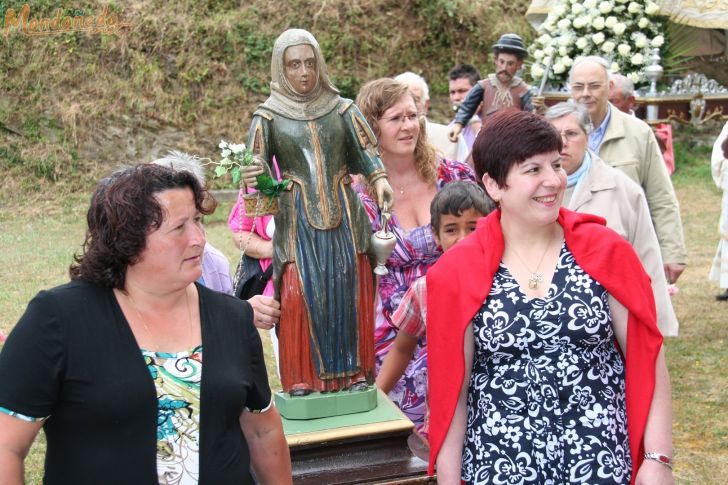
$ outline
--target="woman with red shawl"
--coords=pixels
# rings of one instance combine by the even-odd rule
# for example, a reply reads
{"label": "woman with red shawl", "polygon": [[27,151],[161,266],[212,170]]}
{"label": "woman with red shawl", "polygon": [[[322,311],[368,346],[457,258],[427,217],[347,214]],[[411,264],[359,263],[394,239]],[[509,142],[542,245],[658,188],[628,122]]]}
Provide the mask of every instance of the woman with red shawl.
{"label": "woman with red shawl", "polygon": [[500,208],[480,221],[476,231],[440,259],[427,274],[428,299],[429,391],[431,406],[430,441],[430,473],[437,464],[438,483],[617,483],[672,484],[671,400],[669,378],[662,350],[662,337],[656,324],[655,306],[649,279],[630,245],[597,217],[560,209],[567,179],[559,156],[562,146],[560,134],[538,115],[519,111],[501,111],[486,122],[472,149],[476,173]]}

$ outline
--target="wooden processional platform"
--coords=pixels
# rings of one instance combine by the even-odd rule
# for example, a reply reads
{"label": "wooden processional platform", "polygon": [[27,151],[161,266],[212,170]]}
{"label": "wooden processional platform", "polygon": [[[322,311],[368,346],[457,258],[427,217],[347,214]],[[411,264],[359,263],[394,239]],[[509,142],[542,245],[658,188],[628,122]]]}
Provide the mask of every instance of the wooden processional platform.
{"label": "wooden processional platform", "polygon": [[302,485],[367,484],[416,484],[435,483],[434,479],[427,476],[427,462],[413,455],[407,441],[416,442],[417,438],[412,436],[413,424],[381,391],[377,391],[377,406],[370,411],[325,418],[302,420],[283,419],[283,428],[290,448],[293,473],[293,483]]}

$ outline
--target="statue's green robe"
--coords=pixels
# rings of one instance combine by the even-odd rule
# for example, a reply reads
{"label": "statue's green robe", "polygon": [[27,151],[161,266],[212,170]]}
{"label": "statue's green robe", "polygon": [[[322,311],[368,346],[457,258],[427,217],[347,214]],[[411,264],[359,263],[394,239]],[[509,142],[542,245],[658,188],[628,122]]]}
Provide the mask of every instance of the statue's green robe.
{"label": "statue's green robe", "polygon": [[[351,100],[340,99],[329,112],[313,119],[293,119],[264,105],[255,112],[248,138],[248,145],[256,156],[271,164],[274,155],[284,178],[292,180],[291,189],[283,192],[279,200],[279,211],[276,216],[273,259],[276,296],[284,307],[287,303],[286,289],[280,282],[287,264],[294,264],[299,275],[309,321],[311,360],[320,379],[352,376],[362,371],[358,347],[357,295],[361,278],[372,278],[372,266],[360,267],[357,255],[367,254],[372,230],[366,213],[351,185],[351,174],[371,175],[383,169],[375,138],[364,117]],[[288,324],[282,320],[280,326]]]}

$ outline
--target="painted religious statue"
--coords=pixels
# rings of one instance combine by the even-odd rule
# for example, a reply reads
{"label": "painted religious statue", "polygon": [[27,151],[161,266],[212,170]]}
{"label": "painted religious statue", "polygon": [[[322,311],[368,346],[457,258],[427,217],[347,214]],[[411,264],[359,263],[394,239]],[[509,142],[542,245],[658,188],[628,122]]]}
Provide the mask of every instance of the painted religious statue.
{"label": "painted religious statue", "polygon": [[274,155],[285,178],[294,182],[279,198],[279,211],[276,216],[273,258],[276,297],[281,303],[281,315],[278,330],[282,390],[294,396],[306,395],[313,391],[362,390],[374,382],[373,261],[369,254],[371,227],[365,211],[352,187],[350,174],[364,174],[376,193],[380,207],[392,205],[392,191],[379,155],[375,136],[353,101],[342,98],[330,79],[317,40],[306,30],[290,29],[280,35],[274,44],[271,71],[271,95],[254,113],[247,144],[252,150],[259,165],[248,168],[244,174],[245,183],[254,186],[254,177],[264,170],[269,171]]}

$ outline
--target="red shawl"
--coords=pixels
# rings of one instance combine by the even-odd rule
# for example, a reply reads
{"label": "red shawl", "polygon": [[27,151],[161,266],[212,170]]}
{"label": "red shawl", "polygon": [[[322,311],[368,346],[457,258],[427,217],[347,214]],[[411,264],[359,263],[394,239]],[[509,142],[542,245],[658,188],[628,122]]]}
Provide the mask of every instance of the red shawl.
{"label": "red shawl", "polygon": [[[498,269],[504,249],[504,241],[500,223],[500,209],[479,221],[476,231],[443,255],[427,274],[427,322],[430,422],[429,432],[430,452],[429,475],[433,474],[436,460],[454,414],[464,375],[463,340],[465,330],[489,294],[494,276]],[[629,243],[612,230],[606,228],[604,219],[595,215],[577,213],[561,208],[557,222],[562,226],[566,243],[578,265],[597,281],[628,310],[627,357],[625,365],[626,379],[626,401],[630,449],[633,463],[632,484],[643,459],[643,436],[655,386],[655,364],[662,342],[662,336],[656,324],[655,304],[649,278]]]}

